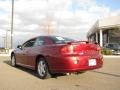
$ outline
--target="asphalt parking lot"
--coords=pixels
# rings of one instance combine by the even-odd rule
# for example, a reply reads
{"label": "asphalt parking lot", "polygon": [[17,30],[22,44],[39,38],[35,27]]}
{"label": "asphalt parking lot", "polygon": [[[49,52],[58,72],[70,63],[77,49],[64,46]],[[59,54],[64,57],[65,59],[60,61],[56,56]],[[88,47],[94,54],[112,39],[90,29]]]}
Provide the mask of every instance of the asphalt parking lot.
{"label": "asphalt parking lot", "polygon": [[120,57],[115,58],[117,57],[108,58],[110,57],[105,58],[104,63],[104,64],[103,68],[95,70],[89,71],[88,72],[77,75],[71,75],[67,76],[63,75],[57,77],[49,78],[51,79],[42,80],[38,78],[36,73],[34,71],[20,67],[15,68],[10,65],[10,58],[6,57],[0,57],[0,90],[120,90]]}

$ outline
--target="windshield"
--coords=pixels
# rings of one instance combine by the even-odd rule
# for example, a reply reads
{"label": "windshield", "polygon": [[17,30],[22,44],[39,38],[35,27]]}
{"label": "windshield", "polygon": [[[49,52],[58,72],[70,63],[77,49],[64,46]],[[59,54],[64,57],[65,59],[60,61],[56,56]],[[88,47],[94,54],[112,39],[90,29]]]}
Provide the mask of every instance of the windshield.
{"label": "windshield", "polygon": [[57,36],[55,36],[51,37],[51,38],[55,44],[61,44],[69,42],[72,42],[76,40],[74,40],[69,38]]}
{"label": "windshield", "polygon": [[109,46],[115,48],[119,47],[119,44],[109,44]]}

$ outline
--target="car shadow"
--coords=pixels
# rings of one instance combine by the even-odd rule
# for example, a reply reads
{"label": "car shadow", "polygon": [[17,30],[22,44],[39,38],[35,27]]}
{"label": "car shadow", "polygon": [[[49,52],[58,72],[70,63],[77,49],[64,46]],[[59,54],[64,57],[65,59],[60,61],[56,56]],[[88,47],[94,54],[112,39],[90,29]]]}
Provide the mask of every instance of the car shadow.
{"label": "car shadow", "polygon": [[10,68],[15,68],[28,73],[39,78],[37,75],[36,71],[26,68],[19,66],[14,67],[11,65],[11,61],[9,60],[6,60],[3,62],[10,66],[12,67]]}
{"label": "car shadow", "polygon": [[116,77],[120,77],[120,75],[108,73],[104,72],[96,71],[90,71],[92,72],[102,74],[112,76]]}
{"label": "car shadow", "polygon": [[[36,70],[32,70],[21,66],[16,65],[18,66],[14,67],[11,65],[11,61],[9,60],[5,60],[4,63],[10,66],[12,67],[10,68],[15,68],[28,73],[29,74],[30,74],[40,79],[38,75]],[[56,73],[51,75],[53,76],[51,78],[57,79],[58,77],[67,76],[64,74],[60,74]]]}

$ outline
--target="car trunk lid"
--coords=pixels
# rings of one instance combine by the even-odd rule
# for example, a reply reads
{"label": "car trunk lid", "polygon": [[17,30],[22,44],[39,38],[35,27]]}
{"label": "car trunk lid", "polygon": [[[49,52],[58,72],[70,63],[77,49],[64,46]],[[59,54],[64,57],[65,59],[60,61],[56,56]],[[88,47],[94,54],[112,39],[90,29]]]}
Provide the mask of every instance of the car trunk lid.
{"label": "car trunk lid", "polygon": [[100,53],[100,49],[101,50],[99,45],[97,44],[90,43],[86,41],[78,41],[80,42],[76,41],[78,42],[68,42],[66,46],[62,48],[61,52],[62,50],[62,53],[72,54],[76,54],[83,55],[92,56]]}

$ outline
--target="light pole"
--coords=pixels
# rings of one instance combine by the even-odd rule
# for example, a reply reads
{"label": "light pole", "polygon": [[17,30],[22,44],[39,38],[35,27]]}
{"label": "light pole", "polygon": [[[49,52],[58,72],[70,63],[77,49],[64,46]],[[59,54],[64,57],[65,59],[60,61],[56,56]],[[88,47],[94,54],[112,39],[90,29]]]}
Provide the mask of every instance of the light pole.
{"label": "light pole", "polygon": [[14,18],[14,0],[12,0],[12,8],[11,21],[11,50],[13,47],[13,30]]}
{"label": "light pole", "polygon": [[6,30],[6,48],[8,49],[9,48],[8,41],[8,32],[11,30]]}

